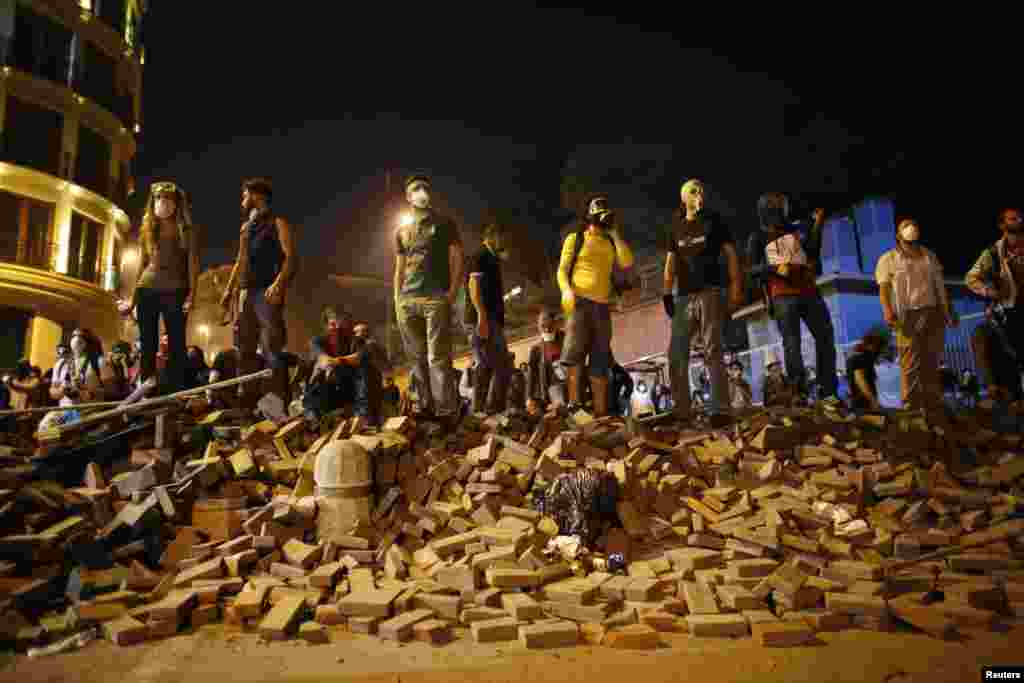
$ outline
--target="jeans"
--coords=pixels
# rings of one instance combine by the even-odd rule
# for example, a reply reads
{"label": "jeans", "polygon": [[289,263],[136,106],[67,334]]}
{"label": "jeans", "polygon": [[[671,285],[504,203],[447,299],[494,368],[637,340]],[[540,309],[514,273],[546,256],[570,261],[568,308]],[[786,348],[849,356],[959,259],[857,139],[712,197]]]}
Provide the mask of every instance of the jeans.
{"label": "jeans", "polygon": [[[263,352],[273,371],[270,390],[278,395],[287,405],[291,402],[288,367],[283,352],[287,337],[282,304],[270,304],[265,297],[266,288],[249,289],[241,290],[237,326],[237,346],[241,354],[240,374],[244,375],[259,371],[260,361],[257,352],[257,346],[262,344]],[[245,386],[243,392],[245,396],[251,399],[257,392]]]}
{"label": "jeans", "polygon": [[801,321],[807,326],[815,342],[816,362],[816,372],[820,388],[819,395],[824,398],[837,396],[838,386],[835,339],[831,316],[824,299],[818,294],[810,297],[787,296],[775,298],[774,303],[776,324],[781,337],[784,351],[785,367],[788,379],[803,392],[807,392],[807,374],[801,350],[802,338]]}
{"label": "jeans", "polygon": [[361,364],[357,367],[342,365],[334,367],[327,375],[309,386],[303,398],[303,408],[319,417],[347,405],[353,405],[353,415],[367,417],[370,424],[377,424],[381,416],[381,405],[380,374],[371,364],[368,357],[364,355]]}
{"label": "jeans", "polygon": [[470,339],[476,365],[473,386],[473,412],[488,412],[495,413],[502,412],[506,409],[511,372],[508,356],[508,348],[503,327],[492,317],[489,321],[489,335],[487,339],[481,339],[474,329]]}
{"label": "jeans", "polygon": [[691,405],[690,372],[691,333],[696,335],[700,342],[711,377],[711,398],[709,408],[709,414],[718,414],[729,400],[729,385],[723,357],[723,332],[726,310],[721,288],[713,287],[701,291],[675,297],[675,311],[671,325],[671,340],[668,354],[670,375],[675,409],[681,416],[688,417]]}
{"label": "jeans", "polygon": [[137,314],[141,346],[140,375],[143,381],[154,377],[157,371],[157,355],[159,344],[160,317],[163,318],[169,343],[167,364],[159,378],[161,393],[172,393],[183,390],[185,381],[186,355],[185,333],[186,317],[183,308],[188,293],[185,289],[169,290],[159,290],[148,288],[139,288],[136,293],[137,301]]}
{"label": "jeans", "polygon": [[455,416],[458,411],[457,388],[453,379],[452,364],[450,318],[451,307],[447,298],[410,297],[398,299],[396,309],[396,315],[406,354],[411,358],[411,374],[418,381],[419,407],[421,411],[442,416]]}

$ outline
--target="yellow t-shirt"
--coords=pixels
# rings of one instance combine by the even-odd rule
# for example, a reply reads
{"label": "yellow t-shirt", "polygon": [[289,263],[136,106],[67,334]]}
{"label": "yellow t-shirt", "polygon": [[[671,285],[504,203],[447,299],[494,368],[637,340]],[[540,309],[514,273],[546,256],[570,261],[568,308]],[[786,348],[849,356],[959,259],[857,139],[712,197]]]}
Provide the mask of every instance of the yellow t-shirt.
{"label": "yellow t-shirt", "polygon": [[[626,244],[620,240],[618,247],[614,247],[611,240],[604,234],[589,230],[584,235],[584,244],[578,256],[572,275],[572,285],[580,296],[598,303],[607,304],[611,297],[611,276],[614,263],[621,268],[630,268],[633,264],[633,254]],[[576,244],[576,232],[565,238],[561,254],[558,277],[560,289],[564,292],[569,289],[568,274]]]}

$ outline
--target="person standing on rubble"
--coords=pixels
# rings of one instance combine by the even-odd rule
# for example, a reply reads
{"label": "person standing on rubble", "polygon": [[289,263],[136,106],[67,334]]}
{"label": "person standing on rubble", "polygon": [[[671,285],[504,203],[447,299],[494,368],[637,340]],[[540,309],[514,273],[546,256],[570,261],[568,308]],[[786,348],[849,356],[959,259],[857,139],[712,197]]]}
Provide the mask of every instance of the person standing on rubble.
{"label": "person standing on rubble", "polygon": [[[691,178],[680,189],[681,204],[674,213],[673,221],[665,242],[667,254],[664,273],[663,303],[672,328],[669,356],[671,383],[675,398],[675,413],[677,418],[684,421],[692,419],[689,373],[691,342],[691,334],[696,335],[703,349],[711,380],[710,404],[708,414],[713,427],[722,426],[728,422],[723,410],[728,399],[729,385],[724,363],[723,331],[731,309],[737,309],[743,304],[742,275],[733,237],[719,215],[705,210],[704,184],[699,180]],[[727,264],[728,280],[724,276],[721,266],[723,258]],[[723,297],[723,290],[727,285],[729,299],[727,305]]]}
{"label": "person standing on rubble", "polygon": [[508,259],[502,228],[494,221],[483,226],[483,245],[469,264],[468,292],[471,305],[466,306],[464,323],[473,331],[470,338],[475,363],[472,412],[493,414],[505,411],[508,403],[508,395],[513,369],[509,364],[509,355],[505,332],[505,312],[503,294],[502,262]]}
{"label": "person standing on rubble", "polygon": [[815,365],[819,383],[821,400],[828,407],[839,403],[834,328],[829,310],[817,286],[816,269],[820,257],[825,211],[819,208],[814,211],[813,225],[806,229],[790,221],[789,199],[783,194],[774,192],[763,195],[757,203],[761,229],[752,234],[748,246],[748,256],[752,274],[762,282],[783,344],[786,374],[800,395],[806,397],[809,393],[808,378],[801,347],[802,343],[801,321],[807,326],[815,342],[816,358]]}
{"label": "person standing on rubble", "polygon": [[896,228],[896,247],[881,255],[876,266],[876,274],[884,320],[895,331],[901,371],[901,389],[904,408],[921,409],[937,415],[944,412],[943,387],[939,368],[944,350],[946,326],[955,327],[959,324],[946,291],[942,267],[935,254],[920,244],[920,229],[916,221],[905,218]]}
{"label": "person standing on rubble", "polygon": [[[271,182],[263,177],[244,181],[242,185],[242,209],[245,219],[240,231],[239,251],[221,301],[222,308],[228,311],[237,286],[236,344],[241,354],[241,376],[257,372],[259,364],[258,347],[262,349],[272,370],[270,388],[287,406],[292,402],[287,361],[283,353],[287,338],[284,310],[288,292],[298,268],[293,236],[293,229],[289,222],[274,213],[271,207],[273,191]],[[243,409],[253,409],[260,397],[256,387],[244,386],[242,390]]]}
{"label": "person standing on rubble", "polygon": [[593,412],[595,417],[608,416],[612,329],[610,303],[613,290],[613,274],[616,266],[623,269],[632,269],[634,259],[632,251],[622,236],[606,195],[598,194],[588,199],[581,227],[567,236],[563,244],[558,272],[558,282],[562,297],[562,306],[567,319],[567,331],[561,361],[567,367],[568,397],[569,405],[574,409],[581,404],[580,370],[589,356],[589,383],[593,396]]}
{"label": "person standing on rubble", "polygon": [[458,419],[458,396],[452,372],[451,314],[462,283],[463,249],[461,238],[454,222],[432,209],[431,182],[428,176],[418,174],[409,177],[405,184],[406,198],[411,208],[410,220],[395,232],[396,249],[394,283],[396,317],[406,352],[411,360],[412,375],[417,378],[418,412],[424,415],[435,415],[443,420],[454,421]]}
{"label": "person standing on rubble", "polygon": [[999,226],[1003,237],[982,253],[965,278],[966,285],[972,292],[991,301],[990,323],[992,335],[990,342],[999,347],[995,357],[1006,359],[990,368],[995,375],[993,385],[1005,388],[1005,392],[997,392],[997,397],[1020,401],[1022,395],[1021,382],[1024,369],[1024,216],[1018,208],[1006,208],[999,213]]}
{"label": "person standing on rubble", "polygon": [[[198,288],[200,248],[199,229],[193,224],[190,205],[186,193],[173,182],[158,182],[151,186],[140,230],[141,272],[131,299],[119,303],[120,312],[127,317],[135,309],[142,347],[140,365],[140,389],[132,394],[128,400],[137,400],[158,388],[161,393],[173,393],[184,389],[186,366],[186,320]],[[164,372],[158,372],[157,357],[161,318],[168,337],[168,364]]]}

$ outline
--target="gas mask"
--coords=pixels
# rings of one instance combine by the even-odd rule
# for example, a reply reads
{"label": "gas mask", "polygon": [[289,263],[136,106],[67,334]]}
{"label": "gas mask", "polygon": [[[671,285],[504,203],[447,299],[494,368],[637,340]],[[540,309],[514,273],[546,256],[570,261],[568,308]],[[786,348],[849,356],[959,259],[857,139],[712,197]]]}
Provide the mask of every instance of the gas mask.
{"label": "gas mask", "polygon": [[541,336],[544,342],[554,342],[556,338],[556,334],[553,332],[543,332]]}
{"label": "gas mask", "polygon": [[415,209],[425,210],[430,208],[431,200],[428,186],[422,184],[411,187],[409,194],[409,202]]}
{"label": "gas mask", "polygon": [[62,345],[57,347],[56,354],[58,359],[64,359],[69,355],[69,350],[67,346]]}
{"label": "gas mask", "polygon": [[789,203],[787,198],[776,195],[764,195],[759,199],[758,206],[758,213],[761,224],[763,228],[774,228],[784,226],[789,218]]}
{"label": "gas mask", "polygon": [[899,231],[899,235],[902,240],[908,243],[916,243],[920,237],[920,231],[917,225],[911,222],[908,222],[901,226]]}
{"label": "gas mask", "polygon": [[603,226],[607,226],[611,224],[614,217],[613,213],[609,206],[607,198],[603,197],[597,197],[590,201],[588,209],[588,220],[593,224]]}
{"label": "gas mask", "polygon": [[174,199],[167,197],[158,197],[154,203],[154,212],[157,217],[161,219],[167,219],[174,215],[176,208],[176,203]]}
{"label": "gas mask", "polygon": [[86,340],[79,333],[72,336],[70,343],[70,349],[74,355],[80,355],[84,354],[87,348]]}

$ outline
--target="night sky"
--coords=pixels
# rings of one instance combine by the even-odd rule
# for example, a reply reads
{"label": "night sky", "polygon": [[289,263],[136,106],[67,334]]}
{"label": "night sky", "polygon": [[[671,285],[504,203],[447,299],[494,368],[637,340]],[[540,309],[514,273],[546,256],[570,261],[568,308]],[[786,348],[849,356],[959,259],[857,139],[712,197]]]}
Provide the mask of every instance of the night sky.
{"label": "night sky", "polygon": [[[722,49],[688,48],[699,36],[682,28],[679,16],[601,17],[575,9],[508,11],[489,4],[484,11],[441,14],[442,4],[394,5],[382,16],[351,12],[349,3],[315,3],[315,14],[297,11],[309,4],[152,3],[145,30],[144,115],[132,213],[135,218],[152,180],[175,179],[192,194],[195,218],[207,231],[204,266],[229,262],[237,249],[239,181],[251,175],[268,175],[275,181],[275,209],[298,227],[304,301],[311,309],[340,294],[322,278],[328,272],[391,276],[393,222],[402,206],[397,184],[412,169],[432,172],[441,206],[465,226],[467,240],[476,240],[475,228],[487,210],[514,210],[530,231],[520,240],[545,239],[565,219],[556,215],[560,171],[568,161],[615,189],[613,204],[664,210],[676,206],[680,182],[695,175],[707,181],[711,206],[724,213],[738,237],[756,226],[755,201],[764,190],[789,192],[802,212],[818,204],[835,211],[872,192],[894,197],[898,214],[918,217],[926,244],[937,250],[949,273],[963,273],[979,250],[996,239],[995,214],[1000,206],[1021,202],[1017,183],[1019,94],[980,76],[1015,59],[975,46],[966,55],[939,41],[926,49],[903,44],[899,32],[879,22],[839,35],[778,27],[774,43]],[[652,244],[654,235],[627,226],[628,240]],[[392,195],[385,194],[387,170],[392,172]]]}

